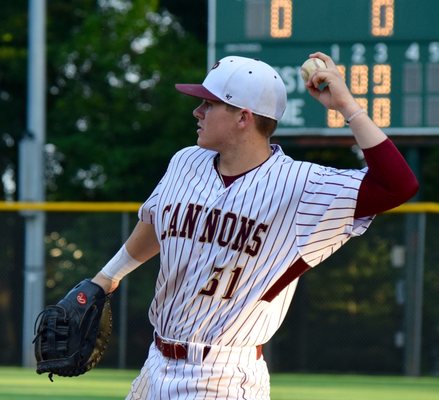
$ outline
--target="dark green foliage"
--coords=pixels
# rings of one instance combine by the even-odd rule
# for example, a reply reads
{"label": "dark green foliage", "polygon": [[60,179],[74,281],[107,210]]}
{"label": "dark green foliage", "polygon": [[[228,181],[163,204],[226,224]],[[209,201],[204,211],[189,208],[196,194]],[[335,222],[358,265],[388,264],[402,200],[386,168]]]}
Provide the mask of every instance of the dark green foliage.
{"label": "dark green foliage", "polygon": [[[191,113],[194,103],[175,91],[174,84],[181,81],[201,80],[205,72],[205,59],[203,47],[193,38],[166,12],[158,13],[154,2],[132,1],[132,7],[125,11],[97,8],[93,2],[82,2],[82,10],[75,2],[75,10],[64,15],[78,15],[75,27],[62,41],[50,46],[49,51],[52,69],[49,93],[49,141],[55,144],[62,157],[63,173],[55,178],[50,196],[54,199],[89,199],[139,201],[144,199],[162,175],[171,156],[180,148],[195,143],[195,123]],[[55,27],[59,25],[59,20],[54,20]]]}

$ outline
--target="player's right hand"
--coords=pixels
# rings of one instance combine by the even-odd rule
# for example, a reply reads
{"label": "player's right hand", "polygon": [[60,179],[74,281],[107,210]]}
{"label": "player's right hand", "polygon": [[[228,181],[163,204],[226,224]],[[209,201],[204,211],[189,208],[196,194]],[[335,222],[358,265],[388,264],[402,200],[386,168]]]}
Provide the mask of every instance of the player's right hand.
{"label": "player's right hand", "polygon": [[341,112],[345,118],[351,115],[360,108],[360,107],[349,90],[343,77],[331,57],[321,52],[317,52],[310,55],[311,58],[314,57],[318,58],[324,61],[327,67],[327,68],[316,71],[306,85],[309,93],[328,109],[332,109]]}

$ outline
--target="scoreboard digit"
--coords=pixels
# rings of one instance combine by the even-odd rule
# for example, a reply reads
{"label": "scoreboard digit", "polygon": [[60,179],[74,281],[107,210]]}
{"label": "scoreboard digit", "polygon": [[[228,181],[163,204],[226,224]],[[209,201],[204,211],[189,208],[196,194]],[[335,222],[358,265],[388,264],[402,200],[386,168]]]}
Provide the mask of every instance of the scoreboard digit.
{"label": "scoreboard digit", "polygon": [[288,135],[314,133],[332,135],[347,134],[344,119],[339,113],[326,110],[309,96],[300,76],[300,66],[312,52],[323,51],[333,58],[352,93],[376,123],[390,134],[416,135],[439,135],[439,24],[437,20],[439,13],[439,0],[213,0],[209,0],[209,64],[225,56],[233,54],[262,59],[275,67],[286,82],[288,97],[286,113],[279,124],[279,133]]}

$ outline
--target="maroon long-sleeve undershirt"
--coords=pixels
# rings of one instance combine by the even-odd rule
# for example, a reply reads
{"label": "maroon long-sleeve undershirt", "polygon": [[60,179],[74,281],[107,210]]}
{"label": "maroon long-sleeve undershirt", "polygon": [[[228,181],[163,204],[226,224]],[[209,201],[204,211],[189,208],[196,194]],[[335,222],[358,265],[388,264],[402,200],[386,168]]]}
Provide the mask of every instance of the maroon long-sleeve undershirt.
{"label": "maroon long-sleeve undershirt", "polygon": [[366,162],[368,166],[368,171],[360,186],[355,214],[355,218],[377,214],[398,206],[413,197],[418,189],[418,181],[408,165],[400,153],[390,139],[387,139],[378,145],[368,149],[363,150]]}

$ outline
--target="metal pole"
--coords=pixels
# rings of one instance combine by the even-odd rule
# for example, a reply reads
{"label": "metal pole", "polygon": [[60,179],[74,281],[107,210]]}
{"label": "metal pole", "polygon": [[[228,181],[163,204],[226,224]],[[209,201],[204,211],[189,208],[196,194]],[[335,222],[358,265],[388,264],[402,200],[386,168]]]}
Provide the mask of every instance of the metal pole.
{"label": "metal pole", "polygon": [[207,69],[209,69],[215,64],[216,60],[216,50],[215,46],[216,38],[216,0],[208,0],[208,50]]}
{"label": "metal pole", "polygon": [[422,326],[423,314],[422,310],[423,304],[423,290],[424,268],[425,249],[426,227],[426,214],[424,213],[418,215],[418,219],[417,223],[418,227],[418,249],[415,263],[417,264],[414,272],[415,276],[414,280],[415,282],[415,296],[413,300],[414,316],[413,344],[415,349],[415,358],[413,361],[414,367],[413,369],[416,376],[421,375],[421,361],[422,339]]}
{"label": "metal pole", "polygon": [[[46,56],[45,45],[46,0],[29,0],[28,54],[28,88],[27,111],[27,131],[20,143],[19,154],[19,200],[24,201],[45,201],[44,173],[44,158],[43,154],[46,128],[45,123]],[[25,227],[24,286],[23,326],[22,349],[22,364],[26,367],[35,367],[35,362],[32,342],[33,336],[34,321],[44,305],[44,288],[45,264],[44,243],[45,219],[45,212],[27,212],[22,214],[25,219]]]}
{"label": "metal pole", "polygon": [[405,324],[405,374],[408,376],[419,376],[421,372],[422,325],[423,285],[426,223],[426,213],[420,214],[412,214],[407,216],[407,259],[406,282],[406,301]]}
{"label": "metal pole", "polygon": [[[405,317],[405,358],[404,363],[405,375],[410,376],[419,376],[421,373],[421,354],[423,289],[424,262],[425,246],[426,214],[408,214],[406,221],[407,260],[406,267],[406,294]],[[413,148],[409,150],[407,157],[408,162],[417,176],[419,170],[420,162],[419,149]],[[412,200],[419,200],[419,194]]]}
{"label": "metal pole", "polygon": [[[128,305],[128,276],[126,276],[121,282],[119,291],[120,295],[120,301],[119,310],[120,314],[119,329],[119,341],[118,345],[119,349],[118,360],[118,366],[121,370],[126,368],[127,342],[127,335]],[[129,236],[129,213],[125,211],[122,215],[121,240],[123,245]]]}

